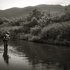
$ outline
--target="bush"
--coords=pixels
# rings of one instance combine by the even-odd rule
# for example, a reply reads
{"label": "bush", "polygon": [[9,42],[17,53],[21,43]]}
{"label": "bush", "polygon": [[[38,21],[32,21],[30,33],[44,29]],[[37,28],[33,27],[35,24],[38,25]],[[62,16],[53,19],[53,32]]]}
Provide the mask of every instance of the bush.
{"label": "bush", "polygon": [[64,39],[68,39],[66,40],[70,39],[70,24],[68,23],[60,23],[62,24],[58,23],[59,24],[54,23],[54,24],[49,25],[43,28],[41,32],[41,36],[42,38],[47,40],[48,39],[58,40],[62,40],[63,42]]}
{"label": "bush", "polygon": [[38,36],[32,36],[30,39],[30,36],[28,40],[31,41],[35,41],[35,42],[40,40],[40,37]]}
{"label": "bush", "polygon": [[20,35],[20,39],[26,40],[30,40],[28,39],[32,37],[32,35],[31,34],[27,34],[21,33]]}
{"label": "bush", "polygon": [[30,34],[35,35],[39,35],[41,31],[41,27],[37,25],[36,26],[30,29]]}
{"label": "bush", "polygon": [[30,20],[32,21],[27,22],[26,20],[26,23],[23,25],[26,27],[33,27],[38,24],[38,22],[36,18],[34,17]]}

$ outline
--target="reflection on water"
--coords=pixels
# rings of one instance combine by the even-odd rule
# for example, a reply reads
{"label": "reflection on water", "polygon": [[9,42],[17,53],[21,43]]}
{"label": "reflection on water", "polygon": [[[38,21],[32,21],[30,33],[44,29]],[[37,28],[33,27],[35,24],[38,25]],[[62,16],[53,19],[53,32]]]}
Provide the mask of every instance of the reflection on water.
{"label": "reflection on water", "polygon": [[9,56],[5,54],[4,53],[3,57],[6,64],[9,64]]}
{"label": "reflection on water", "polygon": [[7,42],[4,42],[4,50],[3,55],[4,61],[7,63],[5,64],[9,64],[9,60],[8,51],[8,46]]}
{"label": "reflection on water", "polygon": [[34,43],[18,40],[20,41],[14,40],[15,41],[10,41],[9,43],[8,50],[8,54],[5,50],[4,53],[6,52],[3,57],[1,57],[3,52],[3,46],[1,43],[0,50],[0,63],[1,67],[0,65],[0,70],[69,70],[70,68],[70,48],[64,48],[64,46],[55,46],[44,44]]}

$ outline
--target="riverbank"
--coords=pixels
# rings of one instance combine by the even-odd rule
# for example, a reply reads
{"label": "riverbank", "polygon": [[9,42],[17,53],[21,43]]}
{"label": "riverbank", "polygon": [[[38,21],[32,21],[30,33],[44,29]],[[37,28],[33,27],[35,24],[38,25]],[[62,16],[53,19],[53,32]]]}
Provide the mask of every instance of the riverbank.
{"label": "riverbank", "polygon": [[7,31],[11,32],[10,33],[11,40],[12,39],[19,39],[33,42],[42,43],[46,43],[50,44],[61,45],[70,46],[69,42],[70,44],[70,13],[65,13],[59,16],[55,15],[57,16],[52,16],[52,15],[48,13],[50,15],[45,14],[42,12],[36,9],[35,9],[30,13],[32,14],[30,14],[24,18],[20,18],[16,19],[16,18],[10,20],[10,19],[8,20],[1,18],[6,21],[1,21],[3,22],[0,26],[0,37],[2,37],[4,32]]}

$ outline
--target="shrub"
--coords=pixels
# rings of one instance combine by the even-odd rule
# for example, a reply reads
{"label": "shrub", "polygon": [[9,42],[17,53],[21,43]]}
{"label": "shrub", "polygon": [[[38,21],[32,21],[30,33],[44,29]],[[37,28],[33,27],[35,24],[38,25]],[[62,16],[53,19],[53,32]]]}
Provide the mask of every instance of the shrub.
{"label": "shrub", "polygon": [[30,33],[33,35],[37,35],[40,34],[41,30],[41,27],[37,25],[36,26],[30,29]]}
{"label": "shrub", "polygon": [[59,24],[53,23],[55,24],[51,24],[43,28],[41,32],[41,36],[42,38],[48,40],[46,39],[50,39],[57,40],[55,39],[60,40],[64,41],[62,40],[66,39],[68,39],[66,40],[70,39],[69,35],[70,37],[70,24],[68,23],[60,23],[62,24],[58,23]]}
{"label": "shrub", "polygon": [[40,37],[38,36],[33,36],[27,40],[31,41],[35,41],[36,42],[40,40]]}

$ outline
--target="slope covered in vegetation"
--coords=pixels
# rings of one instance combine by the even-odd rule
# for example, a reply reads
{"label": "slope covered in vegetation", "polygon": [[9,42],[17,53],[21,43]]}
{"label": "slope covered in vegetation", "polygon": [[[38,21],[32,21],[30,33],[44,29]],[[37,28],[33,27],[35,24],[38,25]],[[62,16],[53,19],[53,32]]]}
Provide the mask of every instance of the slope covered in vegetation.
{"label": "slope covered in vegetation", "polygon": [[12,39],[16,38],[19,39],[31,41],[38,42],[49,43],[56,44],[60,44],[69,45],[70,41],[70,13],[67,12],[67,10],[66,8],[64,14],[60,15],[53,16],[51,13],[47,13],[47,14],[43,12],[39,11],[41,10],[34,9],[28,16],[19,18],[8,19],[6,18],[0,18],[0,36],[4,33],[2,32],[9,31],[10,31],[10,35]]}

